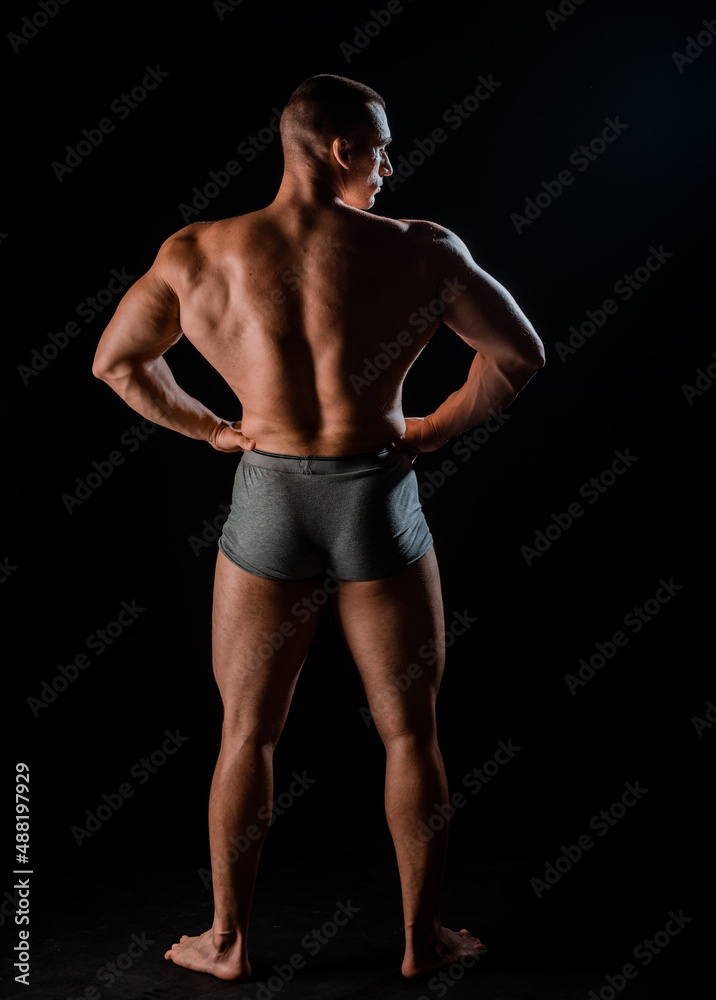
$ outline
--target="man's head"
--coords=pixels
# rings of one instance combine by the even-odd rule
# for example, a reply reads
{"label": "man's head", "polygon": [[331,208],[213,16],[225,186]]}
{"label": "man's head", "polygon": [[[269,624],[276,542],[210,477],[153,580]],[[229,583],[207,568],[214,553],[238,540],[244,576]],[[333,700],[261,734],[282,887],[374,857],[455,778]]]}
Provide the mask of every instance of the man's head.
{"label": "man's head", "polygon": [[344,77],[327,74],[307,78],[292,94],[282,114],[280,128],[286,170],[291,173],[305,173],[331,186],[343,201],[355,207],[364,209],[372,207],[375,195],[382,183],[382,178],[393,172],[385,148],[391,139],[385,113],[385,102],[379,94],[369,87]]}

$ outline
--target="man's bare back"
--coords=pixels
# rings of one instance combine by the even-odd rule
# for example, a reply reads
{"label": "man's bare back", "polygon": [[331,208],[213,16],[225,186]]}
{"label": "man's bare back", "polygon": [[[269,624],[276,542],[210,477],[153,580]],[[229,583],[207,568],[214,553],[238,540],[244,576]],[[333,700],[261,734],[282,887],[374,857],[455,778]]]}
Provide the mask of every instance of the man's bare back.
{"label": "man's bare back", "polygon": [[[272,206],[234,219],[191,226],[170,240],[167,269],[180,302],[181,325],[185,335],[234,390],[243,407],[242,432],[264,450],[293,454],[328,455],[358,453],[379,449],[404,432],[400,392],[406,372],[439,325],[439,317],[427,327],[423,318],[416,327],[415,313],[435,299],[440,276],[430,253],[430,225],[380,218],[342,204],[323,206],[309,215]],[[380,344],[394,344],[401,333],[400,353],[369,387],[359,385],[366,361],[385,353]]]}
{"label": "man's bare back", "polygon": [[[347,455],[379,449],[400,438],[406,429],[401,400],[402,384],[408,370],[443,321],[479,352],[469,381],[432,416],[429,436],[415,427],[418,450],[433,450],[453,435],[487,418],[492,409],[508,403],[540,364],[530,326],[507,292],[475,264],[463,243],[453,233],[434,223],[376,217],[336,199],[306,207],[279,196],[270,206],[240,217],[189,226],[165,241],[151,270],[126,295],[98,346],[96,368],[104,361],[107,381],[129,375],[126,363],[113,364],[112,356],[131,349],[153,363],[184,334],[233,389],[244,408],[240,434],[263,450],[298,455]],[[172,407],[155,394],[145,416],[188,433],[171,421]],[[221,450],[237,450],[226,433],[219,443],[209,433],[220,430],[214,417],[198,432]],[[367,386],[361,374],[379,357],[379,374]],[[386,343],[394,355],[385,366]]]}

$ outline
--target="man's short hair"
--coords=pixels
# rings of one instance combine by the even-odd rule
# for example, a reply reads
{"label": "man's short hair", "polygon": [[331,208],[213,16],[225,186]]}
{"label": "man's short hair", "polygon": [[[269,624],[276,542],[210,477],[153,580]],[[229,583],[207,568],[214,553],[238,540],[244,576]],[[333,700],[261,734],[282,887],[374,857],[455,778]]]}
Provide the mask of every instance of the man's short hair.
{"label": "man's short hair", "polygon": [[367,105],[373,101],[385,109],[385,101],[375,90],[363,84],[345,77],[329,74],[320,74],[307,79],[292,93],[283,111],[280,122],[280,133],[285,157],[296,153],[315,157],[335,138],[339,136],[351,139],[372,120]]}

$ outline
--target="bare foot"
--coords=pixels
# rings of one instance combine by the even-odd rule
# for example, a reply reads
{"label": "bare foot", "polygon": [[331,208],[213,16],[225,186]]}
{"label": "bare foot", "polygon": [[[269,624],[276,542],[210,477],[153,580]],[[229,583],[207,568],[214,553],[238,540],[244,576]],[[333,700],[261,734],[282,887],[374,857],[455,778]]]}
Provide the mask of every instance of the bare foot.
{"label": "bare foot", "polygon": [[221,979],[233,981],[246,978],[252,974],[246,953],[235,933],[229,935],[225,934],[214,936],[214,931],[210,930],[198,936],[192,937],[185,935],[166,952],[164,957],[178,965],[191,970],[208,973]]}
{"label": "bare foot", "polygon": [[465,928],[457,932],[441,926],[436,939],[421,946],[406,947],[406,954],[400,970],[407,979],[426,975],[455,963],[471,966],[488,951],[479,938],[471,936]]}

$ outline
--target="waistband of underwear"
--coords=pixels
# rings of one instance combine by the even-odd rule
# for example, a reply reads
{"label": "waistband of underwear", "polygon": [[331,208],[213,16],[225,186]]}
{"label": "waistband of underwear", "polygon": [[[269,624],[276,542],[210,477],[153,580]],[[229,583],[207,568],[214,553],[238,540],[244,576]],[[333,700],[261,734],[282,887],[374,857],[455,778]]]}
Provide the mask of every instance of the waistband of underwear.
{"label": "waistband of underwear", "polygon": [[403,454],[386,448],[379,451],[355,455],[333,456],[300,456],[266,452],[258,449],[243,452],[241,461],[256,466],[283,472],[306,474],[331,474],[364,471],[391,465]]}

